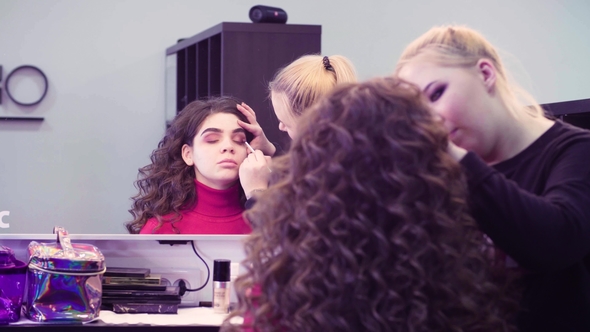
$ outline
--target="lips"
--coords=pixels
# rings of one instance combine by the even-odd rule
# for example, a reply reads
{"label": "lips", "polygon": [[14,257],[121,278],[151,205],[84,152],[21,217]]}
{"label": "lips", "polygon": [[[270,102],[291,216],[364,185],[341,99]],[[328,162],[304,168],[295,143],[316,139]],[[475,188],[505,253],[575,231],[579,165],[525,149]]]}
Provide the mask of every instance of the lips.
{"label": "lips", "polygon": [[217,163],[221,165],[226,164],[237,165],[237,162],[231,159],[225,159]]}

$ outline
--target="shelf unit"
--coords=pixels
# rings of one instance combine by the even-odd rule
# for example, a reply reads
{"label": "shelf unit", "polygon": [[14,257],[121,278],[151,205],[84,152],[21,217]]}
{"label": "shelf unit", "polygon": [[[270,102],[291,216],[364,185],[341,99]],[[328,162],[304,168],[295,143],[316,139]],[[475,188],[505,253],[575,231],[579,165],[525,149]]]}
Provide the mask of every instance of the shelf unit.
{"label": "shelf unit", "polygon": [[256,111],[258,121],[268,137],[277,147],[278,152],[286,150],[289,141],[287,135],[278,130],[278,122],[272,108],[268,95],[268,84],[278,70],[304,54],[321,54],[321,25],[293,25],[262,23],[241,23],[223,22],[189,38],[183,39],[176,44],[166,49],[166,119],[169,123],[180,110],[194,100],[223,95],[232,96],[244,101]]}
{"label": "shelf unit", "polygon": [[540,106],[556,117],[566,122],[583,128],[590,129],[590,99],[579,99],[581,100],[576,100],[543,104]]}

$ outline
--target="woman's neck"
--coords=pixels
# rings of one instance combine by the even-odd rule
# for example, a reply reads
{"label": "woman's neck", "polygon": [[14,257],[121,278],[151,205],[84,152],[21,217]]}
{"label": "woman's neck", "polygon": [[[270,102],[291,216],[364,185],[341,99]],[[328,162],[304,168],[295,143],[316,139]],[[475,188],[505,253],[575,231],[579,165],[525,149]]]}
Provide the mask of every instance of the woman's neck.
{"label": "woman's neck", "polygon": [[498,139],[492,154],[483,159],[490,165],[492,165],[507,160],[515,156],[527,148],[549,129],[555,122],[541,115],[533,116],[522,110],[515,116],[508,116],[509,120],[505,120],[503,128],[497,128],[498,132],[496,134]]}

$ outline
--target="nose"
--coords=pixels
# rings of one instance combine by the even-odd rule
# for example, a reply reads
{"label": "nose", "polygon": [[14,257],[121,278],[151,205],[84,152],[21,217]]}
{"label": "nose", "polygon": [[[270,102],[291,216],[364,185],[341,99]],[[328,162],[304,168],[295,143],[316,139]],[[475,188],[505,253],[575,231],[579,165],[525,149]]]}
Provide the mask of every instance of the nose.
{"label": "nose", "polygon": [[446,120],[445,116],[445,112],[435,108],[431,108],[433,117],[438,123],[448,131],[450,131],[450,127],[452,127],[452,124],[448,123]]}
{"label": "nose", "polygon": [[223,153],[230,151],[228,152],[233,153],[235,152],[235,148],[230,146],[231,147],[223,147],[221,150],[222,154]]}
{"label": "nose", "polygon": [[230,139],[225,139],[227,140],[224,140],[222,145],[221,146],[221,153],[229,152],[233,154],[234,152],[235,154],[235,145],[238,144],[234,142]]}
{"label": "nose", "polygon": [[286,126],[281,122],[279,122],[279,126],[278,127],[280,131],[286,132],[287,130]]}
{"label": "nose", "polygon": [[445,115],[446,111],[445,109],[440,107],[440,105],[434,105],[430,104],[429,107],[431,113],[436,120],[444,122],[445,118],[444,113]]}
{"label": "nose", "polygon": [[444,117],[441,113],[435,111],[434,113],[433,111],[434,117],[435,119],[441,122],[444,122],[445,118]]}

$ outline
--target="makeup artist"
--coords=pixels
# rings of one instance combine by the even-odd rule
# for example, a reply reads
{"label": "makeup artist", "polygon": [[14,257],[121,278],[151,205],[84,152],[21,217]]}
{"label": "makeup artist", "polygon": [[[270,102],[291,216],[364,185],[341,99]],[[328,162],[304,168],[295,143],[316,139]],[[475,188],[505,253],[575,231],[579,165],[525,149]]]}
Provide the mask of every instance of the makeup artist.
{"label": "makeup artist", "polygon": [[[279,129],[287,133],[293,139],[297,132],[297,120],[303,113],[305,109],[311,106],[321,97],[325,95],[337,85],[343,83],[356,82],[357,78],[354,67],[348,59],[340,55],[327,56],[315,55],[305,55],[278,71],[273,79],[269,84],[270,96],[274,111],[279,121]],[[249,155],[239,168],[241,184],[248,199],[246,207],[250,207],[256,200],[251,197],[267,188],[270,175],[269,168],[269,159],[263,155],[272,156],[275,150],[268,147],[269,143],[263,143],[266,139],[262,130],[256,121],[256,115],[250,107],[238,107],[246,115],[251,125],[240,123],[243,127],[255,136],[252,146],[257,150]]]}
{"label": "makeup artist", "polygon": [[449,152],[463,167],[467,176],[470,202],[473,215],[481,228],[497,246],[496,256],[507,272],[518,273],[522,286],[522,308],[518,322],[521,331],[590,331],[590,132],[547,117],[541,108],[530,96],[510,82],[505,69],[494,47],[478,32],[463,26],[445,26],[433,28],[411,43],[402,54],[396,70],[398,76],[417,85],[423,92],[431,107],[441,118],[449,134]]}

